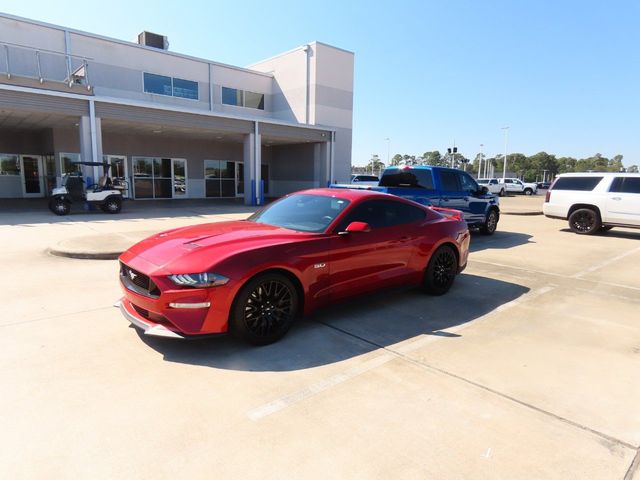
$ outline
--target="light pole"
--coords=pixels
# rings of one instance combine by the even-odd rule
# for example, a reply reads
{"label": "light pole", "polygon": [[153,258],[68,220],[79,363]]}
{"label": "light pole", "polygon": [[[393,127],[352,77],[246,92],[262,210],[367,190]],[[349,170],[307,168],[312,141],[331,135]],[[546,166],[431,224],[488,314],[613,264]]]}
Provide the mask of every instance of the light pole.
{"label": "light pole", "polygon": [[508,137],[509,126],[506,126],[501,128],[505,133],[505,149],[503,167],[503,179],[506,178],[507,160]]}
{"label": "light pole", "polygon": [[[484,145],[482,144],[480,144],[480,157],[478,173],[478,177],[481,178],[485,178],[487,177],[482,174],[483,156],[483,149]],[[485,170],[486,168],[486,161],[485,163]]]}
{"label": "light pole", "polygon": [[387,143],[387,167],[391,166],[390,165],[390,138],[388,137],[384,139]]}

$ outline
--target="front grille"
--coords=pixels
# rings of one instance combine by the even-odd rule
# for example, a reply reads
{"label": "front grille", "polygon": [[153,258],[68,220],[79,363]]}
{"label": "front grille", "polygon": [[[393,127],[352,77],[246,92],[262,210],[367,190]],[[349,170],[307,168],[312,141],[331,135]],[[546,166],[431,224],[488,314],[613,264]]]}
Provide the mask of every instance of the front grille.
{"label": "front grille", "polygon": [[138,294],[152,298],[158,298],[160,295],[160,291],[151,278],[144,274],[132,268],[121,262],[120,265],[120,278],[126,288]]}

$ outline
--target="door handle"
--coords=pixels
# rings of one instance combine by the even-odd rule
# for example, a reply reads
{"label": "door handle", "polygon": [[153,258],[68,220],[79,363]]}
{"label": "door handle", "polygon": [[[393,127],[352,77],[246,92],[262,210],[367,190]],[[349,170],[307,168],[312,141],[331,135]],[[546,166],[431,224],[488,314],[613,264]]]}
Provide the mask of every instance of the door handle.
{"label": "door handle", "polygon": [[611,200],[614,200],[619,201],[623,199],[620,197],[612,197]]}

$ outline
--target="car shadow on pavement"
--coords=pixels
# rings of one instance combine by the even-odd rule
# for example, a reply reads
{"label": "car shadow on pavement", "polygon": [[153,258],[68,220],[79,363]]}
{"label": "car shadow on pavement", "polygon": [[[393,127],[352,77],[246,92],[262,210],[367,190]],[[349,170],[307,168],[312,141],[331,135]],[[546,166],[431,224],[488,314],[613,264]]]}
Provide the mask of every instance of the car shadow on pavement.
{"label": "car shadow on pavement", "polygon": [[[608,231],[601,231],[596,233],[595,236],[608,237],[636,240],[640,240],[640,231],[619,230],[615,228]],[[568,228],[564,228],[559,231],[564,233],[568,233],[572,235],[577,236],[573,231]]]}
{"label": "car shadow on pavement", "polygon": [[488,249],[506,249],[515,247],[529,243],[534,243],[530,240],[532,235],[516,232],[500,231],[496,231],[493,235],[489,236],[476,232],[472,233],[472,236],[470,244],[470,252],[476,252]]}
{"label": "car shadow on pavement", "polygon": [[434,341],[454,341],[464,333],[457,328],[453,331],[443,331],[462,326],[492,312],[498,307],[514,300],[528,292],[529,288],[516,284],[474,275],[461,274],[448,294],[437,297],[426,295],[420,289],[386,292],[372,296],[367,296],[320,310],[309,317],[298,321],[287,335],[277,343],[262,347],[251,347],[229,336],[191,341],[179,341],[146,336],[137,331],[143,342],[163,355],[165,361],[223,369],[247,371],[293,371],[335,363],[408,340],[432,336]]}

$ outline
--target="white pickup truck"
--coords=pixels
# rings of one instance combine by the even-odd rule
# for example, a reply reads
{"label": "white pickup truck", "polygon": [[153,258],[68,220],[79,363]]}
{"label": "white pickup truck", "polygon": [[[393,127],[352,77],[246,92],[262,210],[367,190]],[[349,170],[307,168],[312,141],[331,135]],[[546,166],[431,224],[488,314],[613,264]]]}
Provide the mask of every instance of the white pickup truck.
{"label": "white pickup truck", "polygon": [[517,178],[499,178],[498,181],[505,189],[507,193],[519,193],[527,195],[532,195],[537,193],[537,183],[528,183],[524,182]]}
{"label": "white pickup truck", "polygon": [[490,193],[495,194],[501,196],[505,196],[505,186],[500,184],[497,178],[477,178],[477,183],[482,186],[486,186]]}

